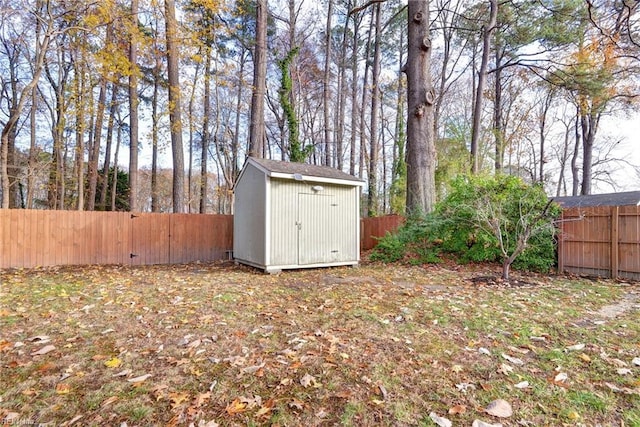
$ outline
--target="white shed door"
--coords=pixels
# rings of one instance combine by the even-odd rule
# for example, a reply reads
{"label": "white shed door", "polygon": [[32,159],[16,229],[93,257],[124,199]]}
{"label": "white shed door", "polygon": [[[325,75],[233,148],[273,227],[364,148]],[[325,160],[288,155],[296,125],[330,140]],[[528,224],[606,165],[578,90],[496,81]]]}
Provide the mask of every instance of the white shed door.
{"label": "white shed door", "polygon": [[336,225],[339,219],[338,217],[339,209],[334,197],[329,195],[299,193],[298,206],[298,263],[302,265],[331,262],[339,258],[339,251]]}

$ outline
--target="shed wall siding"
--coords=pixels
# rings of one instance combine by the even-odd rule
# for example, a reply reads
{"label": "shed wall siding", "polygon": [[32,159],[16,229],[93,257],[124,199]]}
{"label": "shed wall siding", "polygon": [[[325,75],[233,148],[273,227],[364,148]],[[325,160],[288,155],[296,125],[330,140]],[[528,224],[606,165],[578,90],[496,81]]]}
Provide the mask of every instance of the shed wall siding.
{"label": "shed wall siding", "polygon": [[266,245],[266,231],[265,227],[266,209],[266,176],[256,168],[249,165],[244,171],[236,186],[234,206],[234,257],[239,260],[249,262],[256,265],[266,265],[265,251]]}
{"label": "shed wall siding", "polygon": [[[270,183],[270,207],[271,229],[269,240],[270,256],[269,265],[290,265],[307,264],[308,260],[315,260],[315,262],[359,262],[359,228],[358,205],[359,187],[354,187],[326,184],[322,184],[323,190],[317,193],[312,190],[313,182],[303,182],[271,178]],[[315,220],[319,224],[306,224],[314,216],[307,213],[307,218],[301,217],[300,201],[311,196],[329,198],[331,205],[337,205],[327,212],[318,212]],[[308,233],[317,233],[317,241],[321,243],[317,247],[318,253],[308,253],[310,247],[302,248],[305,252],[301,258],[300,254],[298,221],[303,223],[299,227],[305,227],[306,237],[313,239]],[[327,249],[326,242],[330,242],[331,250],[329,254],[321,251]]]}

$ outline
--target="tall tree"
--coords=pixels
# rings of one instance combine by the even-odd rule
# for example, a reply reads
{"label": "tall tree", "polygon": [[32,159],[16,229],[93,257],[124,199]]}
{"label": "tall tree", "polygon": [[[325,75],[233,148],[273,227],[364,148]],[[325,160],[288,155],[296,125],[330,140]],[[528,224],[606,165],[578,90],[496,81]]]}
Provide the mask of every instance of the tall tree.
{"label": "tall tree", "polygon": [[481,63],[478,73],[478,84],[477,84],[473,114],[471,145],[470,149],[471,153],[471,172],[475,174],[479,172],[480,167],[479,156],[479,146],[481,127],[481,117],[485,86],[487,81],[491,42],[492,35],[496,29],[498,9],[498,0],[489,0],[490,5],[489,20],[483,27],[483,47]]}
{"label": "tall tree", "polygon": [[184,180],[185,176],[184,165],[184,158],[182,136],[181,103],[179,75],[179,52],[177,40],[178,34],[178,30],[175,12],[175,4],[174,0],[165,0],[165,20],[166,30],[165,30],[167,50],[167,64],[169,92],[169,109],[170,129],[172,145],[173,173],[173,213],[183,213],[185,210],[185,199]]}
{"label": "tall tree", "polygon": [[139,210],[138,201],[138,144],[139,130],[138,107],[139,102],[138,97],[138,74],[139,72],[137,64],[138,10],[138,0],[131,0],[131,21],[129,24],[129,67],[130,65],[128,86],[129,98],[129,141],[130,145],[129,160],[129,209],[134,212]]}
{"label": "tall tree", "polygon": [[370,144],[368,176],[368,186],[367,209],[369,216],[377,216],[379,208],[378,183],[378,153],[379,149],[378,142],[378,130],[380,95],[380,87],[379,87],[381,60],[381,34],[382,30],[381,19],[381,6],[379,2],[374,6],[375,20],[375,25],[374,30],[375,34],[374,43],[374,53],[372,73],[372,92],[370,132]]}
{"label": "tall tree", "polygon": [[406,207],[408,215],[427,213],[433,210],[436,201],[435,174],[436,153],[434,135],[434,115],[433,106],[435,99],[435,95],[431,80],[431,44],[428,0],[408,1],[408,46],[406,71],[407,77],[407,97],[408,107],[407,130],[407,198]]}
{"label": "tall tree", "polygon": [[328,0],[327,16],[325,32],[325,58],[323,78],[323,103],[324,125],[325,153],[325,164],[329,167],[331,164],[332,134],[330,114],[331,109],[330,100],[331,95],[330,86],[331,65],[332,53],[332,32],[333,0]]}
{"label": "tall tree", "polygon": [[257,0],[256,15],[256,36],[253,61],[254,63],[253,86],[250,122],[248,156],[259,157],[263,157],[264,144],[266,136],[265,129],[264,106],[264,101],[266,89],[266,42],[268,18],[267,0]]}

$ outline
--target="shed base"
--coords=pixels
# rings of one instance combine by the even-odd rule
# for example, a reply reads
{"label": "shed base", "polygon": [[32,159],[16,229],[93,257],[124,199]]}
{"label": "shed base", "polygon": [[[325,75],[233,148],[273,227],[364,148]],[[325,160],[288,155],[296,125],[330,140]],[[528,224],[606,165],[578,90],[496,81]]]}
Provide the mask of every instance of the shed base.
{"label": "shed base", "polygon": [[235,262],[251,266],[260,269],[269,274],[277,274],[285,270],[299,269],[316,268],[332,267],[345,266],[358,267],[360,261],[346,261],[327,263],[322,263],[299,265],[300,264],[278,265],[270,265],[268,266],[250,261],[239,259],[235,259]]}

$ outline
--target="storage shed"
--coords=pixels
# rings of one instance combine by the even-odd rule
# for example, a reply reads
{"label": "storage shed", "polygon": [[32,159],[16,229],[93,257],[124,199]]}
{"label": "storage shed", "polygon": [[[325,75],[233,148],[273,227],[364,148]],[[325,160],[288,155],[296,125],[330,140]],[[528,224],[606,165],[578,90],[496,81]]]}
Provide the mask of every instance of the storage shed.
{"label": "storage shed", "polygon": [[333,168],[327,167],[254,158],[248,158],[234,187],[234,233],[233,256],[237,262],[253,266],[271,273],[287,269],[351,265],[358,265],[360,258],[360,191],[365,182],[353,176]]}
{"label": "storage shed", "polygon": [[560,229],[558,241],[558,271],[563,272],[591,276],[636,280],[640,280],[640,191],[579,196],[557,197],[553,199],[563,207],[562,217],[559,223]]}

